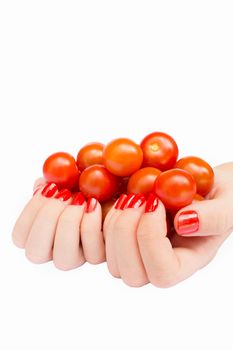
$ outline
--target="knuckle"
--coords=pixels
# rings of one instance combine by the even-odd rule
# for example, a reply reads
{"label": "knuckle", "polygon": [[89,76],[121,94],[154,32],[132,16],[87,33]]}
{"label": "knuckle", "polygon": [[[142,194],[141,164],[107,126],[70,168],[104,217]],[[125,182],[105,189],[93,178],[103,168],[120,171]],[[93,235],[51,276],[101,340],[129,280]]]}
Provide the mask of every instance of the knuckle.
{"label": "knuckle", "polygon": [[90,264],[93,265],[97,265],[102,263],[105,262],[105,258],[102,256],[99,256],[95,257],[86,257],[86,261]]}
{"label": "knuckle", "polygon": [[137,288],[139,288],[143,286],[148,283],[147,279],[140,277],[136,278],[138,277],[133,277],[133,278],[128,276],[128,277],[122,279],[125,284],[130,287]]}
{"label": "knuckle", "polygon": [[161,288],[163,289],[172,287],[178,283],[176,279],[172,276],[172,277],[168,275],[162,275],[160,276],[154,276],[150,278],[150,283],[156,287]]}
{"label": "knuckle", "polygon": [[58,261],[54,260],[54,266],[59,270],[63,271],[67,271],[71,270],[75,268],[74,266],[66,263],[56,262]]}
{"label": "knuckle", "polygon": [[29,261],[35,264],[42,264],[48,262],[50,259],[48,257],[44,257],[33,254],[33,253],[26,250],[25,253],[26,256]]}
{"label": "knuckle", "polygon": [[12,234],[12,240],[14,244],[17,248],[24,249],[25,247],[25,241],[21,239],[20,238],[19,236],[18,238],[16,234]]}
{"label": "knuckle", "polygon": [[108,260],[107,262],[108,270],[113,277],[117,278],[121,278],[119,271],[115,268],[113,267],[111,263],[110,264]]}

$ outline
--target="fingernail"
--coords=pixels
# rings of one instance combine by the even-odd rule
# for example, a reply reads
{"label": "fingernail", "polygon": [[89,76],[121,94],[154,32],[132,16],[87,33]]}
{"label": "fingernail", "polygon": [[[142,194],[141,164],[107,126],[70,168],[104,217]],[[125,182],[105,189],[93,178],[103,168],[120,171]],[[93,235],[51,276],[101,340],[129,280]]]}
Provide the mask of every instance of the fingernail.
{"label": "fingernail", "polygon": [[122,210],[122,204],[123,206],[127,198],[127,195],[126,194],[122,194],[117,201],[114,207],[115,209]]}
{"label": "fingernail", "polygon": [[94,198],[89,198],[87,202],[86,209],[86,213],[90,213],[94,211],[97,205],[97,200]]}
{"label": "fingernail", "polygon": [[81,192],[77,192],[79,193],[76,193],[73,197],[71,204],[72,205],[76,205],[80,206],[83,205],[84,201],[85,203],[85,198],[83,194]]}
{"label": "fingernail", "polygon": [[62,190],[58,192],[56,196],[53,198],[58,199],[63,202],[68,200],[70,199],[72,195],[70,191],[67,189],[62,189]]}
{"label": "fingernail", "polygon": [[127,200],[125,205],[123,209],[134,208],[136,208],[135,209],[140,207],[145,203],[146,199],[144,195],[140,194],[132,194],[128,196],[128,200]]}
{"label": "fingernail", "polygon": [[145,209],[145,213],[154,212],[158,206],[159,200],[158,202],[158,198],[154,193],[150,193],[148,197]]}
{"label": "fingernail", "polygon": [[178,234],[183,235],[185,235],[193,233],[198,231],[199,227],[199,220],[197,212],[195,211],[189,210],[191,211],[185,211],[180,214],[178,218]]}
{"label": "fingernail", "polygon": [[48,198],[50,198],[56,193],[58,189],[56,184],[54,183],[48,183],[44,188],[42,192],[42,195]]}

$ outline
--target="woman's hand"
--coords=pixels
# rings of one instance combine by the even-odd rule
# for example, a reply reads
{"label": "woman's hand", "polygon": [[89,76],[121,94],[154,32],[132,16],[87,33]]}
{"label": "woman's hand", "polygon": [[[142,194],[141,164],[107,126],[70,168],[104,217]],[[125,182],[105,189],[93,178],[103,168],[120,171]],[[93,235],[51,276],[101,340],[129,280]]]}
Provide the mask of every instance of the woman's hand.
{"label": "woman's hand", "polygon": [[12,238],[16,246],[25,249],[26,256],[31,261],[35,263],[44,263],[48,261],[53,260],[56,267],[62,270],[68,270],[76,268],[80,266],[86,261],[93,264],[97,264],[105,261],[105,253],[102,229],[102,213],[100,204],[94,199],[86,201],[84,197],[79,193],[72,197],[69,191],[65,190],[59,192],[55,184],[47,185],[43,179],[38,179],[35,184],[33,197],[26,206],[17,221],[13,230]]}
{"label": "woman's hand", "polygon": [[210,262],[223,242],[233,230],[233,163],[228,163],[215,168],[215,181],[213,189],[205,201],[195,202],[179,211],[174,218],[174,226],[176,231],[168,238],[166,219],[166,212],[162,202],[152,195],[147,200],[141,195],[131,196],[122,196],[108,214],[104,223],[104,233],[106,244],[106,255],[109,271],[115,277],[121,278],[126,284],[136,287],[143,286],[149,282],[159,287],[170,287],[185,279]]}

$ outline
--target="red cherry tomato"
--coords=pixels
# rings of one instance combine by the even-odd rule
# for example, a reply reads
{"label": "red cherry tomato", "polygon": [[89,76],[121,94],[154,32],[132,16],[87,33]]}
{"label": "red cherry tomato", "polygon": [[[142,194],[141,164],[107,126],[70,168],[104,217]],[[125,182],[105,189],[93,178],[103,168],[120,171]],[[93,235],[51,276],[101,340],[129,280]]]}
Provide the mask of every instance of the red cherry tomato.
{"label": "red cherry tomato", "polygon": [[155,132],[150,134],[143,139],[141,143],[141,147],[143,152],[144,157],[143,164],[144,167],[154,167],[159,169],[163,171],[173,168],[177,160],[178,156],[178,147],[175,141],[172,137],[167,134],[160,132]]}
{"label": "red cherry tomato", "polygon": [[161,172],[161,171],[155,168],[149,167],[145,167],[147,168],[142,168],[140,169],[132,175],[131,176],[129,180],[127,189],[127,193],[140,193],[146,195],[153,191],[155,181],[158,176]]}
{"label": "red cherry tomato", "polygon": [[127,193],[127,189],[129,178],[130,177],[119,177],[119,183],[118,190],[114,196],[114,198],[112,199],[117,200],[120,196],[120,195],[124,193],[125,194]]}
{"label": "red cherry tomato", "polygon": [[93,142],[95,143],[90,143],[81,148],[79,152],[78,151],[77,162],[78,167],[81,171],[88,167],[92,165],[99,164],[103,164],[103,153],[104,145],[101,143]]}
{"label": "red cherry tomato", "polygon": [[213,170],[209,164],[207,162],[200,158],[192,156],[188,156],[190,157],[185,157],[181,159],[176,163],[175,167],[178,168],[185,170],[192,174],[196,182],[197,186],[197,193],[203,196],[206,196],[210,191],[213,185],[214,181],[214,174]]}
{"label": "red cherry tomato", "polygon": [[157,178],[155,182],[154,190],[157,195],[161,200],[167,209],[174,210],[178,210],[192,203],[194,197],[196,193],[196,184],[194,179],[191,174],[184,170],[178,169],[171,169],[160,174]]}
{"label": "red cherry tomato", "polygon": [[193,202],[197,202],[205,200],[206,199],[197,193],[194,197]]}
{"label": "red cherry tomato", "polygon": [[141,149],[139,145],[129,139],[125,138],[120,138],[112,141],[105,146],[103,154],[105,167],[112,173],[115,175],[124,177],[132,174],[140,168],[143,160],[143,154]]}
{"label": "red cherry tomato", "polygon": [[112,174],[102,165],[92,165],[84,170],[80,175],[79,184],[80,191],[88,198],[94,197],[101,202],[108,200],[112,198],[116,192],[118,188],[118,183],[119,181],[117,177]]}
{"label": "red cherry tomato", "polygon": [[77,165],[75,160],[70,154],[63,152],[59,152],[53,154],[47,158],[43,166],[43,171],[44,177],[47,182],[52,182],[56,183],[59,189],[66,188],[70,190],[77,186],[79,177],[79,173]]}

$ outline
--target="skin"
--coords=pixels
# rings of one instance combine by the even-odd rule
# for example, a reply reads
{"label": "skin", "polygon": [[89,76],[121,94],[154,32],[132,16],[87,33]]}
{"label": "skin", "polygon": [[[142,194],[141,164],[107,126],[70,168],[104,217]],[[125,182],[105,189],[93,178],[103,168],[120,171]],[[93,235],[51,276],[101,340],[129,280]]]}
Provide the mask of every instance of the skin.
{"label": "skin", "polygon": [[[110,273],[117,278],[121,278],[128,286],[139,287],[149,283],[162,288],[170,287],[184,280],[209,263],[213,258],[224,241],[233,230],[233,162],[221,165],[215,168],[215,183],[205,201],[196,201],[179,211],[174,218],[174,225],[177,232],[177,218],[182,211],[195,210],[198,214],[200,222],[199,230],[193,234],[188,234],[186,238],[175,232],[170,241],[167,237],[166,215],[164,206],[161,201],[154,213],[145,213],[145,204],[137,209],[116,210],[113,205],[105,219],[102,233],[101,228],[101,208],[99,204],[93,213],[85,213],[85,204],[81,207],[70,206],[68,202],[63,203],[53,198],[49,199],[42,197],[41,190],[31,199],[16,222],[13,232],[13,241],[19,247],[24,249],[29,260],[35,263],[43,263],[53,259],[55,266],[63,271],[79,267],[86,261],[90,263],[97,264],[106,260]],[[42,179],[34,185],[43,185]]]}

